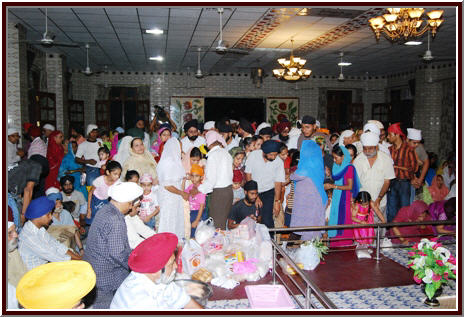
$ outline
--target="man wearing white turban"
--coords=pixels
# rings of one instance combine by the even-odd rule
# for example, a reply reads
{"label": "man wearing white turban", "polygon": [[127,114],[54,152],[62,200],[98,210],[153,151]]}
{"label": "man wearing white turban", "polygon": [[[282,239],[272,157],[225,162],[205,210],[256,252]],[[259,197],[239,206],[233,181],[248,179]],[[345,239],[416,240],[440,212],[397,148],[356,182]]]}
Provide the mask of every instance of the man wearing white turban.
{"label": "man wearing white turban", "polygon": [[[395,178],[395,175],[393,165],[391,158],[379,150],[379,136],[373,132],[366,132],[361,135],[361,142],[363,146],[363,152],[359,154],[353,162],[359,177],[361,183],[361,187],[360,191],[367,191],[371,196],[373,201],[381,210],[385,217],[386,205],[386,200],[385,196],[390,184],[390,180]],[[374,215],[376,222],[380,222],[380,221],[374,213]]]}
{"label": "man wearing white turban", "polygon": [[12,128],[8,128],[7,152],[7,163],[8,165],[12,165],[17,162],[23,157],[24,157],[24,152],[22,149],[18,149],[18,145],[20,138],[20,132],[18,129]]}
{"label": "man wearing white turban", "polygon": [[85,165],[86,169],[86,185],[91,186],[93,182],[100,174],[100,168],[96,165],[99,160],[98,153],[98,149],[103,146],[103,142],[98,136],[98,127],[94,124],[88,124],[86,132],[88,137],[83,143],[79,144],[75,157],[75,162],[79,164]]}
{"label": "man wearing white turban", "polygon": [[430,165],[428,155],[424,147],[420,142],[422,139],[421,130],[416,129],[412,128],[407,128],[407,142],[410,147],[414,149],[417,155],[417,159],[419,167],[419,176],[415,175],[413,180],[411,180],[411,192],[410,203],[414,202],[416,191],[421,189],[426,175]]}
{"label": "man wearing white turban", "polygon": [[382,130],[384,131],[382,123],[376,120],[370,120],[365,124],[363,128],[363,132],[369,132],[369,131],[378,135],[379,137],[379,142],[378,146],[380,151],[384,152],[386,154],[390,157],[391,157],[391,155],[387,145],[384,144],[386,143],[381,143],[381,136]]}

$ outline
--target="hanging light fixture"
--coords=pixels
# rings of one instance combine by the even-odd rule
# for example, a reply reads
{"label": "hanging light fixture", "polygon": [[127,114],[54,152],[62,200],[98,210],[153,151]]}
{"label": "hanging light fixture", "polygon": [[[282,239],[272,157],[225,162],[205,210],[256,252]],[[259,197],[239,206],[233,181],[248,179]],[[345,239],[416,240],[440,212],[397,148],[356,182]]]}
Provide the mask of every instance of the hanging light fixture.
{"label": "hanging light fixture", "polygon": [[292,46],[291,50],[291,54],[289,59],[284,58],[280,58],[276,61],[284,68],[274,69],[273,74],[277,79],[291,81],[306,80],[311,75],[312,71],[307,69],[303,68],[306,63],[306,59],[301,58],[293,56],[293,39],[291,39]]}
{"label": "hanging light fixture", "polygon": [[[407,39],[417,37],[423,35],[426,31],[430,30],[433,38],[435,36],[438,28],[444,21],[441,17],[442,17],[444,10],[434,10],[426,13],[428,17],[428,21],[423,15],[425,11],[424,8],[387,8],[388,13],[387,13],[382,16],[378,16],[369,20],[370,25],[375,34],[377,40],[379,40],[381,31],[390,40],[395,41],[401,38]],[[425,22],[425,24],[421,30],[421,25]]]}

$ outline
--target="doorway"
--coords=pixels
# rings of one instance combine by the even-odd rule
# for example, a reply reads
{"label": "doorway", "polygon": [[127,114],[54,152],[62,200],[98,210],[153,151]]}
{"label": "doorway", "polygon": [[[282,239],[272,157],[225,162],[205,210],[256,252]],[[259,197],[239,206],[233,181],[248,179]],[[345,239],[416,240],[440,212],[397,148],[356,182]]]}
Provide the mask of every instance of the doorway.
{"label": "doorway", "polygon": [[327,90],[327,128],[331,131],[338,131],[340,132],[347,129],[357,129],[362,128],[363,122],[363,103],[352,103],[352,90]]}
{"label": "doorway", "polygon": [[225,118],[239,120],[243,117],[244,118],[251,122],[255,122],[259,123],[265,121],[265,99],[261,98],[242,98],[220,97],[216,97],[212,98],[205,98],[205,121],[219,121]]}

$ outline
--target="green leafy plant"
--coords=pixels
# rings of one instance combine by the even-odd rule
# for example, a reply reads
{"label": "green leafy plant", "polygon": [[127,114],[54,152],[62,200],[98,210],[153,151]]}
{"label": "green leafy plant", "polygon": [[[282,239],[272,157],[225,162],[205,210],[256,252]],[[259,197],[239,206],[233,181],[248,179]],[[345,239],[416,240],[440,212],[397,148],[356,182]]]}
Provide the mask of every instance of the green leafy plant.
{"label": "green leafy plant", "polygon": [[323,255],[328,253],[329,247],[324,244],[319,238],[315,238],[309,241],[305,241],[302,245],[308,246],[308,245],[312,244],[316,249],[320,260],[324,260]]}
{"label": "green leafy plant", "polygon": [[429,240],[427,239],[422,239],[411,248],[407,248],[409,257],[411,258],[408,263],[408,267],[414,270],[414,281],[419,284],[424,283],[425,285],[425,292],[428,298],[432,299],[437,289],[438,289],[444,284],[448,284],[448,279],[456,279],[456,260],[449,250],[445,248],[441,244],[437,242],[437,238]]}

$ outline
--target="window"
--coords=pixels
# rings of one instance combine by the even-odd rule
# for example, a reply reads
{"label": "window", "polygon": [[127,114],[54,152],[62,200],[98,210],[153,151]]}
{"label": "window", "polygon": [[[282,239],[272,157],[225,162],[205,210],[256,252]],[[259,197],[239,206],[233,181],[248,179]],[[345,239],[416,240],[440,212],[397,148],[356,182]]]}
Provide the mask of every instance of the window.
{"label": "window", "polygon": [[38,113],[36,113],[36,117],[40,123],[42,127],[48,123],[54,125],[56,128],[56,95],[52,93],[42,92],[38,92],[36,98],[39,106]]}
{"label": "window", "polygon": [[68,100],[69,112],[68,110],[69,118],[69,126],[76,127],[84,127],[84,101],[78,100]]}

